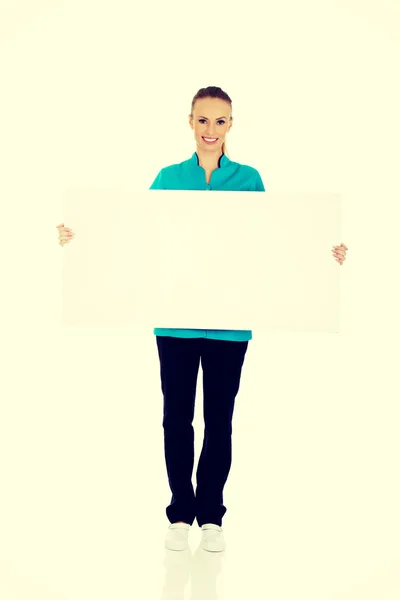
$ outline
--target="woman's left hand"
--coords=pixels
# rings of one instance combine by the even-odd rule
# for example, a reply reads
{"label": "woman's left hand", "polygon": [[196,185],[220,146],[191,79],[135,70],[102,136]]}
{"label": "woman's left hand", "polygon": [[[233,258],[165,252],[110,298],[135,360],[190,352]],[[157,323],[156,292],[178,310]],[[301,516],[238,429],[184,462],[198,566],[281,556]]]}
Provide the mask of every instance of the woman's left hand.
{"label": "woman's left hand", "polygon": [[334,246],[332,249],[333,256],[335,260],[337,260],[341,266],[346,259],[346,253],[348,249],[343,243],[339,246]]}

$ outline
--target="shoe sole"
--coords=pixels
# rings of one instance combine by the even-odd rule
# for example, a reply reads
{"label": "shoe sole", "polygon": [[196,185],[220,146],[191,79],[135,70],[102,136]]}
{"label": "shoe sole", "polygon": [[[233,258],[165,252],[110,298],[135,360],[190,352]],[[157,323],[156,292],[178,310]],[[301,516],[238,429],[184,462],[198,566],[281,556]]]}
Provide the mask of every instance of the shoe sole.
{"label": "shoe sole", "polygon": [[188,544],[182,545],[176,544],[169,542],[165,542],[165,548],[166,548],[173,551],[183,551],[188,549]]}
{"label": "shoe sole", "polygon": [[221,552],[225,551],[226,548],[224,547],[216,549],[217,548],[208,548],[204,546],[203,545],[203,549],[208,552],[215,553]]}
{"label": "shoe sole", "polygon": [[184,547],[180,546],[178,549],[177,547],[170,544],[165,544],[165,548],[167,548],[167,550],[172,550],[175,552],[183,552],[183,551],[188,549],[189,547],[189,545],[183,546]]}

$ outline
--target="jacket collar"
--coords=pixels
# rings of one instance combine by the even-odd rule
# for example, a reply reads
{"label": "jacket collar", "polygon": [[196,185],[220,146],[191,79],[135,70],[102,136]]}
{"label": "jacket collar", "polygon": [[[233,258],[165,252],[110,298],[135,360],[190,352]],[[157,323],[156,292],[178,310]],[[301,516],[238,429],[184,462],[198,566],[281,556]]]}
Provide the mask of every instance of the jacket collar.
{"label": "jacket collar", "polygon": [[[226,166],[230,163],[230,159],[224,154],[220,157],[218,164],[218,168],[221,168]],[[199,164],[199,160],[198,156],[196,152],[194,152],[192,156],[191,160],[195,165],[200,166]]]}

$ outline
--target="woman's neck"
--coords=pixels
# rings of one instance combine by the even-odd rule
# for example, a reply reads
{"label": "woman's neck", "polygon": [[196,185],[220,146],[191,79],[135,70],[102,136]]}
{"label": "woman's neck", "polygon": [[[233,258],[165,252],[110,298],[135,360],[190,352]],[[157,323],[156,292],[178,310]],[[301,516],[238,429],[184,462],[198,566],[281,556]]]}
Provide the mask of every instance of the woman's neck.
{"label": "woman's neck", "polygon": [[208,152],[205,155],[197,150],[197,153],[199,161],[199,165],[207,172],[211,172],[219,167],[219,161],[223,153],[221,151],[218,155],[210,156]]}

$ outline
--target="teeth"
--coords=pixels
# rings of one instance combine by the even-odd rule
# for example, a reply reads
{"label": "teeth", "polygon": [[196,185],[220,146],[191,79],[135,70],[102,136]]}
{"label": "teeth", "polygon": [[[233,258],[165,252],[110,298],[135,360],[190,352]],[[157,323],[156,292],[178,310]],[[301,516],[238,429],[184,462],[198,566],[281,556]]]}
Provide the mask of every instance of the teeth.
{"label": "teeth", "polygon": [[206,138],[204,137],[205,140],[211,142],[216,141],[217,138]]}

